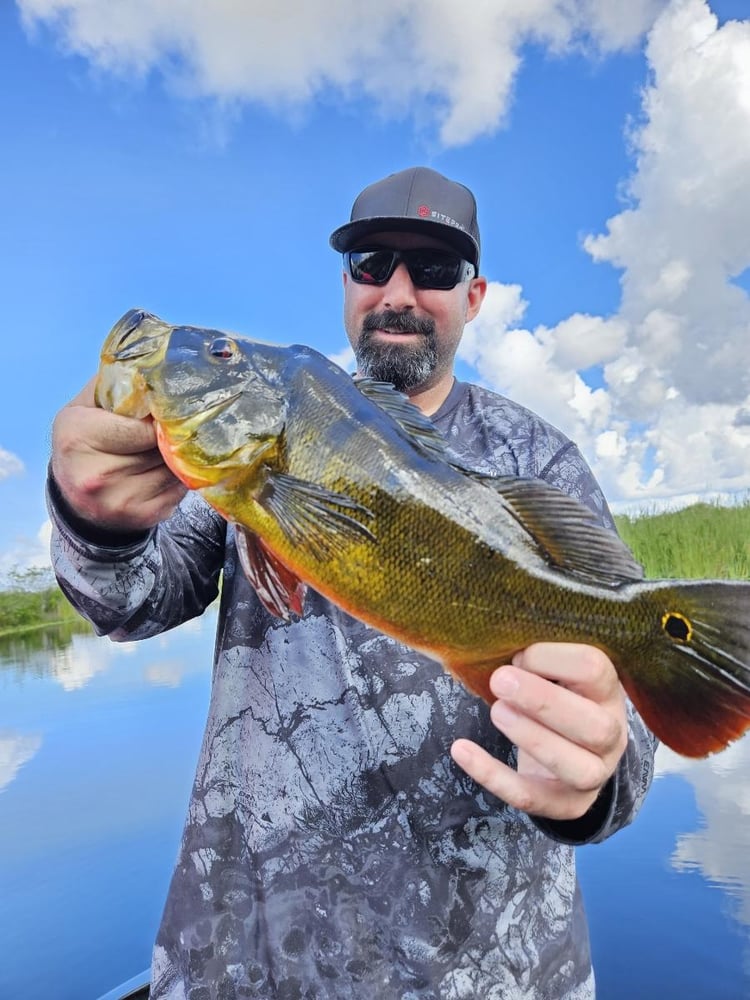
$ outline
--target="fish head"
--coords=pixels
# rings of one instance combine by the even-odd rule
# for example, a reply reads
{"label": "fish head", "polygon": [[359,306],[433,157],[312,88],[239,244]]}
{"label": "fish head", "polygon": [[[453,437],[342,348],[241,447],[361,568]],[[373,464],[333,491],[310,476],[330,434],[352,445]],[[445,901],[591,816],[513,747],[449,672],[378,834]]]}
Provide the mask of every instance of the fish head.
{"label": "fish head", "polygon": [[144,377],[148,384],[150,412],[156,424],[159,447],[165,460],[175,474],[192,489],[248,478],[259,463],[273,463],[281,449],[287,411],[287,396],[283,382],[284,348],[214,330],[183,326],[170,328],[168,339],[157,364],[150,365]]}
{"label": "fish head", "polygon": [[103,344],[95,394],[97,406],[129,417],[154,419],[161,454],[174,473],[191,488],[213,485],[277,451],[285,424],[287,403],[282,374],[285,349],[210,329],[170,325],[149,313],[134,308],[124,315],[114,326]]}

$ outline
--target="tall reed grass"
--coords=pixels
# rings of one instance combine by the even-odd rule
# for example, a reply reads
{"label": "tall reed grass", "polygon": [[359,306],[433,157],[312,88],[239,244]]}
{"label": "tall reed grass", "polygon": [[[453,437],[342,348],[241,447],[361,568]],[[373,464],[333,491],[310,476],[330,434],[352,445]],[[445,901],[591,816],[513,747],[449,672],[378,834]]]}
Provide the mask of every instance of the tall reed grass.
{"label": "tall reed grass", "polygon": [[643,565],[648,578],[676,577],[683,578],[750,579],[750,498],[743,503],[732,506],[722,506],[712,503],[699,503],[677,511],[635,516],[617,515],[615,519],[619,533]]}

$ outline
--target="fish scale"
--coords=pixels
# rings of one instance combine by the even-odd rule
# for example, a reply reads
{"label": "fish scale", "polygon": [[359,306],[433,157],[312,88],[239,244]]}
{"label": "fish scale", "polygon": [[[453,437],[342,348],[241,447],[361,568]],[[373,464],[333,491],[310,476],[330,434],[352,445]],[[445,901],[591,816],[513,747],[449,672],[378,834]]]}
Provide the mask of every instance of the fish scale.
{"label": "fish scale", "polygon": [[480,475],[457,464],[426,417],[390,386],[352,378],[322,355],[304,346],[281,347],[202,328],[174,327],[143,311],[131,310],[114,326],[103,347],[97,389],[97,404],[127,416],[153,416],[163,457],[173,472],[234,524],[242,565],[267,610],[282,617],[303,613],[305,586],[311,586],[352,615],[436,659],[477,695],[490,701],[489,676],[516,651],[538,641],[584,642],[601,648],[611,657],[622,683],[654,734],[679,753],[698,757],[721,749],[750,727],[750,584],[730,581],[647,581],[620,538],[603,528],[583,504],[540,481]]}

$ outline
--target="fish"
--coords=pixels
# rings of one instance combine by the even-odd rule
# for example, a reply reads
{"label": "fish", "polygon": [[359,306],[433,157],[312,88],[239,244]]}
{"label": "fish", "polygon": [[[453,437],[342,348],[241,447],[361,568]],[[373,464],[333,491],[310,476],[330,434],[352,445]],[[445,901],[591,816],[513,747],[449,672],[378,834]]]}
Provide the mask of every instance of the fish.
{"label": "fish", "polygon": [[578,500],[539,480],[482,474],[463,466],[427,417],[389,384],[352,376],[317,351],[303,345],[282,346],[201,327],[171,325],[144,310],[133,309],[114,325],[102,347],[95,393],[97,406],[132,417],[152,419],[163,461],[188,488],[199,492],[234,528],[240,562],[264,607],[284,620],[303,615],[306,589],[313,588],[352,616],[436,660],[474,695],[492,703],[489,680],[492,671],[530,644],[541,641],[587,643],[602,649],[613,662],[622,686],[655,736],[681,755],[699,758],[723,749],[750,727],[750,582],[720,580],[649,580],[623,541]]}

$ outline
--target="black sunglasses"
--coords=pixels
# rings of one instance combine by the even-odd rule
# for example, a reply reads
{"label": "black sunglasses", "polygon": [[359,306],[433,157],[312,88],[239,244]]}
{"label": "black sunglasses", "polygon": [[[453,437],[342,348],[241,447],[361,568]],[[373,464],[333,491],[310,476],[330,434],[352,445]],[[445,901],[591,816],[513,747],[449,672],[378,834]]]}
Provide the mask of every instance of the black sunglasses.
{"label": "black sunglasses", "polygon": [[402,250],[374,248],[348,251],[345,255],[350,275],[356,283],[382,286],[388,282],[399,263],[404,262],[415,288],[448,290],[476,275],[476,268],[472,263],[451,252],[437,249],[419,248]]}

